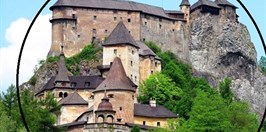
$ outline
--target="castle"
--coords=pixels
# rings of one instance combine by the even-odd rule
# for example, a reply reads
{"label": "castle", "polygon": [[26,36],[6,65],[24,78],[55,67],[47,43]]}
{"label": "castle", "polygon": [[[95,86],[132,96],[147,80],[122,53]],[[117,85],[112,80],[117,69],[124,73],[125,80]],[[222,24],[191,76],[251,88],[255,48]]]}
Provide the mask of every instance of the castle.
{"label": "castle", "polygon": [[[137,125],[144,131],[156,127],[163,127],[167,126],[167,119],[177,118],[177,115],[167,109],[163,106],[157,105],[155,99],[151,99],[149,104],[139,104],[137,100],[139,84],[155,72],[161,72],[161,66],[160,58],[150,49],[143,43],[146,41],[154,41],[164,50],[169,50],[177,54],[180,59],[188,60],[189,44],[190,38],[185,36],[189,36],[190,32],[190,23],[201,15],[210,14],[219,17],[220,21],[229,20],[237,23],[236,7],[226,0],[216,0],[215,2],[207,0],[200,0],[191,6],[188,0],[182,0],[180,7],[181,11],[171,10],[167,10],[157,7],[130,1],[114,0],[59,0],[50,8],[53,12],[53,17],[50,21],[52,24],[52,45],[48,55],[60,55],[59,67],[57,75],[53,77],[36,93],[36,97],[42,99],[50,92],[54,94],[61,107],[58,117],[57,125],[63,126],[67,127],[67,131],[108,131],[111,129],[118,132],[125,131],[130,131],[133,126]],[[100,43],[103,48],[103,64],[98,66],[101,76],[68,76],[64,60],[65,56],[71,56],[81,51],[88,43]]]}
{"label": "castle", "polygon": [[143,41],[154,41],[164,51],[169,50],[176,54],[178,58],[188,61],[189,56],[190,30],[190,24],[199,17],[206,14],[210,14],[219,17],[220,21],[229,20],[236,23],[238,17],[236,13],[237,7],[226,0],[217,0],[213,1],[207,0],[198,0],[194,5],[190,6],[189,0],[182,0],[180,6],[180,10],[165,10],[162,8],[135,2],[131,1],[117,0],[79,0],[75,1],[71,0],[58,0],[54,5],[49,8],[53,11],[53,15],[50,21],[52,24],[52,44],[48,55],[54,56],[60,54],[60,47],[64,42],[65,46],[65,55],[68,57],[73,55],[79,53],[84,46],[92,42],[97,42],[102,43],[111,33],[119,21],[123,21],[132,36],[133,36],[134,40]]}

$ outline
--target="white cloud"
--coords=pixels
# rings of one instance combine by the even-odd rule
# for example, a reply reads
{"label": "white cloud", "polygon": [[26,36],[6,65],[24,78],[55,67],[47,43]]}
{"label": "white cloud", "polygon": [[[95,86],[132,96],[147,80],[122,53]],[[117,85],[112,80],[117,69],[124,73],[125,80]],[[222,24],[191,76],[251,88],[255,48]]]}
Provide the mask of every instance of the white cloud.
{"label": "white cloud", "polygon": [[[45,58],[49,50],[51,43],[51,25],[49,21],[51,14],[46,15],[40,15],[37,19],[32,28],[26,41],[22,55],[20,66],[20,72],[19,76],[20,80],[19,80],[21,85],[24,82],[29,80],[29,78],[33,75],[33,71],[34,67],[38,62],[40,60]],[[11,23],[10,27],[6,31],[5,36],[8,43],[8,46],[0,48],[0,91],[5,91],[11,83],[16,84],[16,70],[18,58],[19,53],[21,45],[27,30],[32,20],[23,19],[25,18],[21,18]]]}

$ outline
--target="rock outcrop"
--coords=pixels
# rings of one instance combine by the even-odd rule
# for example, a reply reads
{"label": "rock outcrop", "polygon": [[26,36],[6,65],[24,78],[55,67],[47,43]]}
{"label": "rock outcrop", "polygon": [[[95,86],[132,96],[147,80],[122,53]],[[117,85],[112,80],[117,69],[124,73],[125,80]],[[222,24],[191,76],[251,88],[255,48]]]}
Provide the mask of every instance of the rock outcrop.
{"label": "rock outcrop", "polygon": [[262,116],[263,112],[266,105],[266,78],[259,70],[257,66],[256,55],[256,51],[254,46],[250,39],[249,33],[247,29],[243,24],[235,22],[228,20],[222,20],[217,16],[210,15],[206,14],[194,20],[191,24],[191,32],[190,55],[190,62],[195,71],[195,75],[202,76],[206,77],[211,84],[216,87],[220,80],[224,79],[226,77],[232,78],[232,89],[237,98],[238,99],[248,101],[251,105],[253,110]]}

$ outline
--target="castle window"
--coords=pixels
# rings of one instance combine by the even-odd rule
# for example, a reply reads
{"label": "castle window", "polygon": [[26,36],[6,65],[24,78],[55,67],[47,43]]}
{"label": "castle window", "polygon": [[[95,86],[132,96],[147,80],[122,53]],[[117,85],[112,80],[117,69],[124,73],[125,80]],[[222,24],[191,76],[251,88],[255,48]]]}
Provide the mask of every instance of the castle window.
{"label": "castle window", "polygon": [[97,30],[95,29],[93,29],[93,34],[96,34]]}
{"label": "castle window", "polygon": [[106,29],[105,32],[106,33],[109,31]]}
{"label": "castle window", "polygon": [[160,23],[159,26],[160,30],[162,27],[162,25]]}
{"label": "castle window", "polygon": [[80,34],[76,36],[78,37],[79,38],[80,38]]}
{"label": "castle window", "polygon": [[155,67],[157,67],[157,62],[155,62]]}
{"label": "castle window", "polygon": [[93,16],[93,20],[96,20],[97,18],[97,16]]}
{"label": "castle window", "polygon": [[108,98],[114,98],[114,94],[108,94]]}
{"label": "castle window", "polygon": [[132,54],[134,55],[134,50],[132,50]]}
{"label": "castle window", "polygon": [[133,75],[131,73],[131,79],[133,79]]}
{"label": "castle window", "polygon": [[63,97],[63,93],[61,91],[59,94],[59,97]]}
{"label": "castle window", "polygon": [[173,33],[175,30],[176,29],[172,29]]}
{"label": "castle window", "polygon": [[122,17],[120,17],[120,20],[122,20]]}
{"label": "castle window", "polygon": [[123,119],[119,118],[118,117],[117,122],[121,122],[122,120]]}
{"label": "castle window", "polygon": [[76,83],[71,83],[71,87],[76,87]]}
{"label": "castle window", "polygon": [[76,18],[76,14],[72,14],[72,18],[75,19]]}
{"label": "castle window", "polygon": [[145,20],[144,24],[147,25],[147,22]]}
{"label": "castle window", "polygon": [[131,31],[128,32],[131,33]]}
{"label": "castle window", "polygon": [[144,43],[146,39],[145,38],[141,39],[143,40]]}
{"label": "castle window", "polygon": [[83,87],[89,87],[90,86],[90,82],[85,82],[85,86]]}
{"label": "castle window", "polygon": [[131,66],[133,66],[133,61],[131,61]]}
{"label": "castle window", "polygon": [[116,56],[117,52],[117,49],[114,49],[114,53]]}
{"label": "castle window", "polygon": [[119,110],[122,111],[122,107],[119,107]]}
{"label": "castle window", "polygon": [[151,74],[153,74],[154,73],[152,69]]}
{"label": "castle window", "polygon": [[137,81],[137,77],[135,75],[135,81]]}
{"label": "castle window", "polygon": [[112,62],[110,62],[110,66],[112,66]]}
{"label": "castle window", "polygon": [[157,122],[157,126],[160,126],[160,122]]}
{"label": "castle window", "polygon": [[67,97],[68,95],[68,93],[66,91],[64,94],[64,97]]}
{"label": "castle window", "polygon": [[117,19],[117,17],[114,17],[115,22]]}
{"label": "castle window", "polygon": [[129,24],[131,21],[131,19],[128,19]]}
{"label": "castle window", "polygon": [[146,123],[147,122],[143,121],[143,125],[146,125]]}

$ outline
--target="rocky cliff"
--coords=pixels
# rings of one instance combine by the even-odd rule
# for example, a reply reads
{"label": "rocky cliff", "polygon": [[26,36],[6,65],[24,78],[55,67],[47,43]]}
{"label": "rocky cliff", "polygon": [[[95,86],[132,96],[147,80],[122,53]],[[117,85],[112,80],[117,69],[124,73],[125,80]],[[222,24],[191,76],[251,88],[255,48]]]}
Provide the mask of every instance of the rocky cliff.
{"label": "rocky cliff", "polygon": [[218,82],[226,77],[231,77],[233,80],[232,89],[237,98],[237,99],[244,100],[248,101],[251,105],[253,110],[262,116],[264,109],[266,105],[266,77],[261,73],[257,67],[256,54],[255,48],[252,42],[251,42],[249,33],[247,29],[243,24],[226,20],[223,21],[216,16],[208,15],[204,15],[194,20],[191,24],[191,33],[190,54],[190,62],[194,70],[194,74],[198,76],[204,76],[215,87],[217,86]]}

